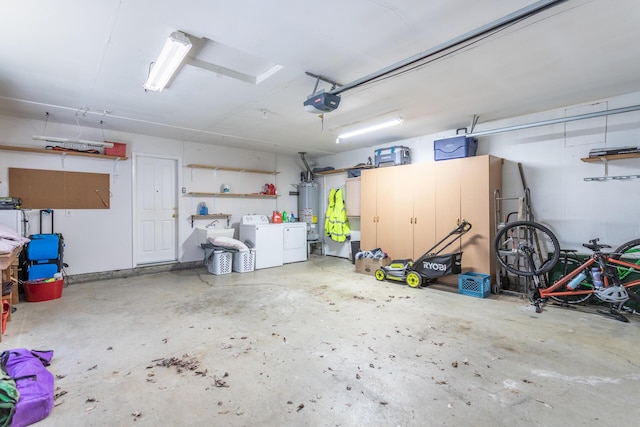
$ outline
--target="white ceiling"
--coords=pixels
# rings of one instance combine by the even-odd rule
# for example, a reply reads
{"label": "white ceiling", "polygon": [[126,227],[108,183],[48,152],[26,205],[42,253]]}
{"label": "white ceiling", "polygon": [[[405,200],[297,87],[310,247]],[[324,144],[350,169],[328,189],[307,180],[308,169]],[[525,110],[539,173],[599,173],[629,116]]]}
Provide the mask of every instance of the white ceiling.
{"label": "white ceiling", "polygon": [[[323,118],[304,111],[302,104],[313,90],[316,81],[304,72],[318,74],[344,85],[430,49],[527,6],[535,0],[329,0],[321,1],[137,0],[3,0],[0,18],[0,114],[42,120],[49,111],[49,123],[79,124],[102,131],[109,140],[109,133],[127,132],[271,152],[294,153],[302,151],[317,156],[468,126],[476,113],[482,122],[591,101],[640,90],[640,0],[570,0],[410,72],[341,93],[341,106]],[[283,69],[257,86],[188,65],[183,65],[167,88],[159,93],[145,93],[141,85],[169,33],[180,31],[215,42],[220,52],[256,57],[266,64],[279,63]],[[405,122],[399,127],[335,144],[337,132],[398,110]],[[206,60],[216,61],[214,44]],[[331,90],[330,85],[320,81],[318,89]]]}

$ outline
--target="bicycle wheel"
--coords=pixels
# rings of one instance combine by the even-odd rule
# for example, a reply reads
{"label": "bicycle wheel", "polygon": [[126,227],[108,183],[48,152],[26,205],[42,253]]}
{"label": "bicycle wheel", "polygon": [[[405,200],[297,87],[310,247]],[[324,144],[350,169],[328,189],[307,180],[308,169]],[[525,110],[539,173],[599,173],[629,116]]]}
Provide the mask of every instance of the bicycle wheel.
{"label": "bicycle wheel", "polygon": [[[615,259],[620,259],[636,265],[640,268],[640,239],[636,239],[623,244],[610,256]],[[624,267],[618,266],[616,267],[619,280],[623,285],[634,281],[640,281],[640,270]],[[640,299],[640,285],[627,288],[630,297],[633,301],[630,303],[640,306],[638,302]]]}
{"label": "bicycle wheel", "polygon": [[[570,256],[561,257],[553,269],[548,273],[549,279],[549,284],[552,285],[564,277],[568,273],[570,273],[583,263],[579,260]],[[561,303],[576,304],[581,303],[587,300],[591,297],[591,294],[581,294],[579,295],[567,295],[559,296],[549,295],[550,298]],[[593,290],[593,284],[591,275],[588,275],[578,286],[575,290]],[[568,290],[565,284],[557,289],[558,292],[563,292]]]}
{"label": "bicycle wheel", "polygon": [[531,221],[516,221],[507,224],[495,235],[493,247],[498,261],[505,269],[513,274],[521,276],[540,276],[551,270],[558,260],[560,255],[560,248],[557,238],[549,229],[542,225]]}

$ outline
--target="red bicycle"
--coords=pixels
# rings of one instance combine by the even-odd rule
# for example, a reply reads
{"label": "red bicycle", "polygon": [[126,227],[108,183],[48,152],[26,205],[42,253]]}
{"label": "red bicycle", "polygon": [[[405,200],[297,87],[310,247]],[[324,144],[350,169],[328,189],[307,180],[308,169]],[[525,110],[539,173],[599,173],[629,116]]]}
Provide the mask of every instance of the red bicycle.
{"label": "red bicycle", "polygon": [[[548,299],[552,299],[564,305],[582,303],[593,297],[609,305],[609,311],[597,310],[620,321],[629,322],[622,313],[624,304],[631,299],[640,300],[640,238],[630,241],[622,245],[612,252],[602,252],[612,246],[598,243],[599,239],[593,239],[582,246],[594,252],[582,262],[575,256],[575,251],[561,250],[557,238],[547,227],[533,221],[516,221],[506,224],[496,235],[494,241],[494,250],[499,263],[512,274],[528,278],[527,293],[536,308],[536,312],[541,313],[543,305]],[[558,264],[561,269],[554,268]]]}

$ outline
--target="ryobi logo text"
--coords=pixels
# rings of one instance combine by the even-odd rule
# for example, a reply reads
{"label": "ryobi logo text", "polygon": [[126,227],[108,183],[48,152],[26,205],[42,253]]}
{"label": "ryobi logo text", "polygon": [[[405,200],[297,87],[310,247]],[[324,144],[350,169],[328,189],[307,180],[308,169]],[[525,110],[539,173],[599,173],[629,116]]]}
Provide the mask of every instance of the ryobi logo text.
{"label": "ryobi logo text", "polygon": [[428,262],[423,262],[423,268],[427,270],[446,271],[447,269],[447,265],[445,264],[436,263]]}

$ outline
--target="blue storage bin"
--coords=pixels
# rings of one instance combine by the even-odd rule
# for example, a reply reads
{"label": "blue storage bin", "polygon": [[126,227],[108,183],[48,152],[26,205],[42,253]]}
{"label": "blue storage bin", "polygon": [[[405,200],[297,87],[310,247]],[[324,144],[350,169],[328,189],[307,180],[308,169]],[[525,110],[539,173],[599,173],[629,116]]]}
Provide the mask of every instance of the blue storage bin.
{"label": "blue storage bin", "polygon": [[477,138],[469,137],[463,135],[459,136],[453,137],[434,141],[434,161],[460,158],[471,157],[476,155],[477,147]]}
{"label": "blue storage bin", "polygon": [[27,244],[27,259],[32,261],[41,260],[51,260],[58,259],[60,255],[60,238],[59,234],[35,234],[28,237],[32,240]]}
{"label": "blue storage bin", "polygon": [[55,273],[59,273],[59,267],[58,263],[43,263],[41,264],[35,264],[28,266],[27,271],[27,280],[31,281],[44,278],[50,278],[54,277]]}

